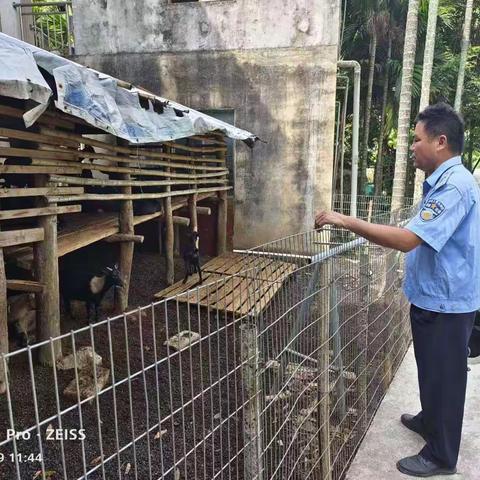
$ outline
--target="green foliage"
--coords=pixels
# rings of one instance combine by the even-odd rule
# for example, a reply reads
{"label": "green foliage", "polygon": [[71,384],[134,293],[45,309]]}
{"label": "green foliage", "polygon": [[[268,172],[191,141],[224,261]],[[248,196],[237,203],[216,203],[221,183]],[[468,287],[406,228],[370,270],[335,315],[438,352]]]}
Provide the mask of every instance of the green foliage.
{"label": "green foliage", "polygon": [[39,5],[32,6],[33,22],[33,27],[37,45],[50,51],[56,52],[60,54],[65,55],[69,53],[68,44],[73,45],[73,36],[70,34],[68,26],[69,16],[71,16],[71,5],[66,5],[64,1],[59,1],[57,5],[44,5],[46,1],[35,0],[32,2]]}
{"label": "green foliage", "polygon": [[[402,69],[403,49],[408,0],[347,0],[347,12],[341,49],[341,58],[357,60],[362,66],[362,105],[367,93],[367,73],[371,28],[376,27],[378,41],[372,104],[368,166],[374,166],[377,159],[377,145],[383,140],[385,171],[384,186],[392,185],[388,175],[393,176],[392,164],[395,154],[398,107]],[[445,101],[453,105],[455,97],[465,10],[465,0],[440,0],[437,25],[435,55],[432,77],[430,102]],[[474,166],[480,159],[480,3],[476,2],[474,9],[471,32],[471,42],[466,69],[462,110],[466,126],[466,134],[465,163]],[[412,102],[412,125],[418,111],[421,89],[425,36],[428,17],[428,0],[420,0],[416,64],[414,68]],[[384,77],[388,71],[389,83],[385,124],[380,126]],[[387,65],[388,32],[392,39],[392,58]]]}

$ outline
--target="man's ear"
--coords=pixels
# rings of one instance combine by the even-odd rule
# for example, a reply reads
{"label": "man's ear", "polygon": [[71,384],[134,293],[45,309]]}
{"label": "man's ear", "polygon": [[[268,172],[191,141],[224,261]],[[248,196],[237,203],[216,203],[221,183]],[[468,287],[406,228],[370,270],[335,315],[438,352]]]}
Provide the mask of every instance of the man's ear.
{"label": "man's ear", "polygon": [[446,148],[448,148],[448,139],[446,135],[440,135],[438,138],[438,146],[443,149]]}

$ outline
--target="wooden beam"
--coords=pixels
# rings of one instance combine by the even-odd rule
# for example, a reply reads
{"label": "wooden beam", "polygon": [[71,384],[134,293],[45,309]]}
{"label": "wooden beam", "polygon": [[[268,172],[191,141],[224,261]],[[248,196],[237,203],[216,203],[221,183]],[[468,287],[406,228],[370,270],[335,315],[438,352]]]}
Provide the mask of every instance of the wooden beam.
{"label": "wooden beam", "polygon": [[173,285],[175,280],[174,271],[174,229],[172,209],[171,187],[167,185],[165,193],[170,194],[164,200],[164,207],[166,227],[165,247],[166,269],[166,279],[167,285]]}
{"label": "wooden beam", "polygon": [[37,188],[0,188],[0,198],[23,197],[41,196],[56,195],[75,195],[84,193],[84,187],[61,187],[51,186],[53,187]]}
{"label": "wooden beam", "polygon": [[[38,221],[44,232],[44,241],[34,244],[34,256],[36,277],[39,282],[45,285],[44,290],[36,295],[37,301],[37,341],[41,342],[61,335],[60,320],[59,278],[58,267],[58,254],[57,215],[53,214],[39,217]],[[62,345],[60,340],[54,341],[53,358],[51,348],[48,343],[39,348],[38,357],[39,362],[44,365],[53,366],[58,358],[62,357]],[[45,176],[35,177],[36,187],[45,187],[49,178]],[[36,201],[40,208],[46,206],[45,199],[39,197]]]}
{"label": "wooden beam", "polygon": [[[4,137],[24,140],[36,142],[42,144],[52,145],[59,146],[59,139],[57,138],[29,131],[18,130],[7,128],[0,128],[0,136]],[[63,145],[78,149],[79,145],[79,142],[66,139],[63,139],[61,143]]]}
{"label": "wooden beam", "polygon": [[201,206],[197,206],[196,209],[197,214],[202,215],[206,215],[210,216],[211,214],[211,208],[209,207]]}
{"label": "wooden beam", "polygon": [[206,153],[210,153],[224,152],[228,149],[226,146],[212,147],[204,146],[206,147],[198,147],[190,146],[179,144],[172,142],[164,142],[164,144],[176,149],[177,150],[181,150],[191,152]]}
{"label": "wooden beam", "polygon": [[67,205],[69,206],[57,207],[52,206],[46,207],[25,209],[21,209],[0,211],[0,220],[6,220],[22,218],[43,216],[48,215],[71,213],[76,213],[81,211],[81,205]]}
{"label": "wooden beam", "polygon": [[44,284],[35,281],[27,280],[7,279],[7,290],[20,291],[38,293],[43,292],[44,288]]}
{"label": "wooden beam", "polygon": [[172,220],[175,225],[178,225],[189,226],[191,222],[190,218],[178,216],[174,216],[173,215]]}
{"label": "wooden beam", "polygon": [[126,157],[116,156],[103,153],[92,152],[64,149],[49,149],[43,150],[24,148],[0,147],[0,157],[25,157],[35,159],[39,159],[80,162],[83,159],[101,159],[119,163],[130,163],[134,164],[138,167],[145,166],[161,166],[180,169],[203,170],[218,171],[226,169],[223,165],[209,166],[195,165],[191,162],[187,163],[175,163],[169,160],[148,159],[145,155]]}
{"label": "wooden beam", "polygon": [[16,174],[80,174],[79,169],[75,167],[36,166],[32,165],[0,165],[0,174],[7,174],[11,173]]}
{"label": "wooden beam", "polygon": [[118,233],[105,238],[105,241],[111,243],[122,242],[126,242],[143,243],[145,237],[141,235],[129,234]]}
{"label": "wooden beam", "polygon": [[197,204],[197,198],[198,198],[197,194],[192,194],[194,195],[189,196],[188,201],[189,212],[191,228],[192,231],[198,232],[198,220],[197,211],[198,213]]}
{"label": "wooden beam", "polygon": [[28,229],[9,231],[4,231],[0,232],[0,248],[13,246],[36,242],[40,242],[44,240],[44,232],[43,228],[32,228]]}
{"label": "wooden beam", "polygon": [[[125,147],[117,146],[94,139],[89,138],[76,134],[65,132],[61,132],[47,128],[41,128],[41,133],[45,135],[54,137],[58,139],[64,139],[73,141],[94,147],[98,147],[112,152],[130,155],[138,155],[141,151],[141,154],[152,158],[176,160],[186,160],[190,162],[200,162],[223,163],[223,160],[215,157],[198,157],[167,152],[162,152],[146,147],[137,146]],[[96,158],[101,158],[97,156]]]}
{"label": "wooden beam", "polygon": [[86,194],[75,196],[54,196],[48,197],[49,202],[65,202],[89,200],[128,200],[149,199],[164,198],[191,194],[196,193],[218,192],[230,190],[233,187],[227,186],[223,186],[207,188],[185,190],[171,191],[169,186],[167,186],[168,190],[165,192],[152,193],[134,194]]}
{"label": "wooden beam", "polygon": [[[150,181],[138,180],[127,180],[109,179],[89,178],[75,177],[60,175],[50,175],[50,182],[65,183],[71,185],[84,185],[107,186],[161,186],[174,185],[207,184],[225,184],[229,182],[226,178],[204,179],[167,180],[154,180]],[[67,192],[60,192],[56,195],[67,194]],[[83,192],[71,192],[74,193],[84,193]],[[59,190],[63,187],[57,187]],[[53,196],[55,193],[51,193]]]}

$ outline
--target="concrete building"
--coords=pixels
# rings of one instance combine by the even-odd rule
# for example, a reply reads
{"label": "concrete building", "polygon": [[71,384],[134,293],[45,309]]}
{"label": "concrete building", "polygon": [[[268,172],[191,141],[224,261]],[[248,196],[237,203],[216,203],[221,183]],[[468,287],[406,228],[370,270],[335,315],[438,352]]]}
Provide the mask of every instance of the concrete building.
{"label": "concrete building", "polygon": [[235,175],[235,214],[234,247],[243,248],[312,228],[315,209],[330,206],[333,163],[336,67],[338,49],[340,0],[202,0],[198,1],[164,0],[73,0],[76,59],[81,63],[141,86],[158,94],[248,128],[262,139],[252,151],[245,145],[237,144],[231,160]]}

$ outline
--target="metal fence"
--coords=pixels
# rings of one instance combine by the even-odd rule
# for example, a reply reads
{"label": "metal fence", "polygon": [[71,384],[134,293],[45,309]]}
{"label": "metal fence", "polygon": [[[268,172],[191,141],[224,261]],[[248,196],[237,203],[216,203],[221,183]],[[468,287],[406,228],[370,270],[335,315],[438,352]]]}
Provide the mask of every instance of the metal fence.
{"label": "metal fence", "polygon": [[21,39],[38,47],[64,56],[74,54],[73,20],[72,1],[38,1],[36,2],[25,2],[13,3],[14,7],[16,8],[20,27]]}
{"label": "metal fence", "polygon": [[[380,223],[390,223],[391,197],[383,196],[377,196],[357,195],[357,217],[362,219]],[[349,215],[351,206],[351,195],[347,194],[343,195],[336,194],[333,196],[332,207],[334,211]],[[413,206],[413,198],[407,197],[404,200],[405,209]]]}
{"label": "metal fence", "polygon": [[368,243],[336,228],[298,234],[248,251],[239,271],[214,283],[194,288],[186,293],[76,330],[45,343],[54,355],[56,342],[61,342],[65,356],[52,367],[38,365],[35,360],[42,343],[13,352],[0,359],[7,372],[7,393],[0,398],[0,479],[249,479],[303,479],[341,480],[410,342],[406,304],[400,290],[403,256]]}

